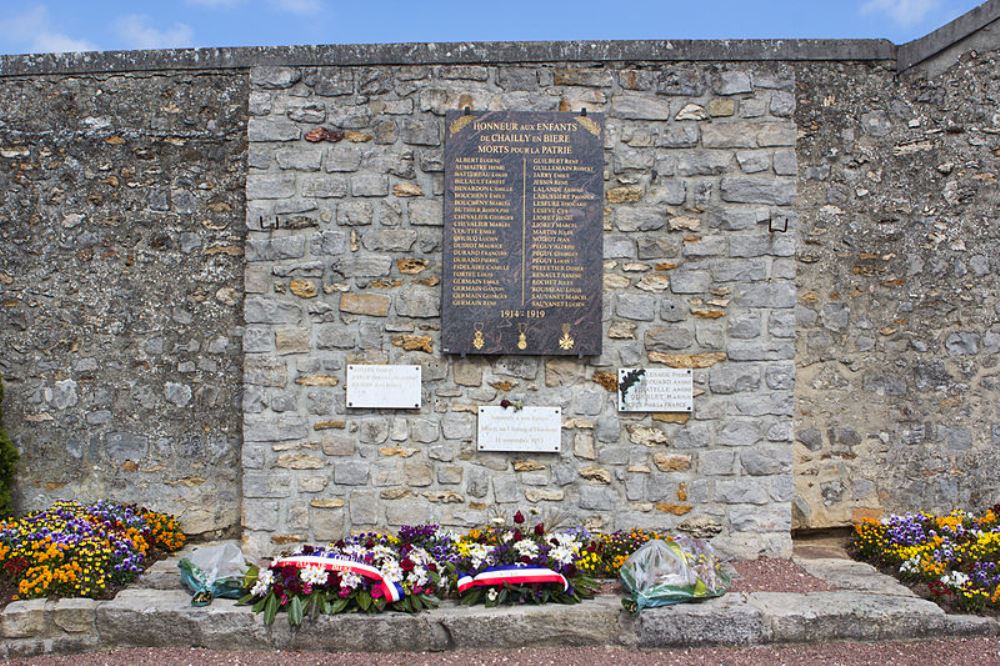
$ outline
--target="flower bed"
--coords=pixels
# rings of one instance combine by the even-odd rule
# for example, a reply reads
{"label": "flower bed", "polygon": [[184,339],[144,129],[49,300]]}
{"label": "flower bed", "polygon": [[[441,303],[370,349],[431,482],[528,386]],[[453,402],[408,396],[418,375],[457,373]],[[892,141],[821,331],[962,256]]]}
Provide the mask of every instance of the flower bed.
{"label": "flower bed", "polygon": [[0,605],[19,599],[76,597],[109,598],[119,589],[132,581],[164,552],[172,552],[183,546],[185,539],[175,519],[167,515],[132,506],[103,501],[87,506],[75,502],[59,501],[46,510],[27,515],[19,520],[0,521]]}
{"label": "flower bed", "polygon": [[880,520],[866,519],[856,524],[852,549],[855,556],[887,570],[916,589],[946,606],[953,606],[960,610],[976,612],[995,612],[1000,609],[1000,504],[979,514],[956,510],[945,516],[922,513],[889,516]]}

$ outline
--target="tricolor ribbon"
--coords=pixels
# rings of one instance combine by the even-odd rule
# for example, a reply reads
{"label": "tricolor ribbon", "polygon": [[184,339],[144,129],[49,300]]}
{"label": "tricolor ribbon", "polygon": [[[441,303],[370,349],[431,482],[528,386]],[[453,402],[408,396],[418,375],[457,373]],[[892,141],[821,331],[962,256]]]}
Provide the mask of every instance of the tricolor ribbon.
{"label": "tricolor ribbon", "polygon": [[388,581],[376,567],[347,559],[302,555],[282,558],[274,561],[273,566],[293,566],[300,569],[310,566],[318,566],[328,571],[353,573],[372,580],[378,584],[388,602],[393,603],[400,601],[405,595],[402,586],[393,581]]}
{"label": "tricolor ribbon", "polygon": [[564,576],[548,568],[539,566],[513,565],[487,567],[476,575],[460,574],[458,581],[458,593],[463,594],[469,589],[473,587],[492,586],[506,584],[523,584],[558,583],[562,585],[564,591],[569,591],[569,584]]}

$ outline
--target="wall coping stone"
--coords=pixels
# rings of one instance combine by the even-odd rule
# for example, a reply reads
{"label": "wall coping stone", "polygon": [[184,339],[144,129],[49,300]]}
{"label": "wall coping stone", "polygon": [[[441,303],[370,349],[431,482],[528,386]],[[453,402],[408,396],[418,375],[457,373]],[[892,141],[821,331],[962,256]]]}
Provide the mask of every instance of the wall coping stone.
{"label": "wall coping stone", "polygon": [[0,56],[0,77],[32,75],[194,70],[241,70],[256,66],[325,66],[491,64],[558,62],[667,62],[690,61],[895,61],[899,73],[914,67],[1000,19],[1000,0],[989,0],[925,36],[899,46],[885,39],[653,40],[417,43],[320,45],[91,52]]}
{"label": "wall coping stone", "polygon": [[896,46],[887,40],[780,39],[776,40],[647,40],[623,41],[496,42],[416,43],[217,48],[15,55],[0,57],[0,77],[31,75],[193,70],[244,69],[256,66],[340,66],[539,63],[546,62],[666,62],[689,61],[892,61],[896,59]]}
{"label": "wall coping stone", "polygon": [[1000,0],[988,0],[982,4],[925,36],[901,45],[897,49],[897,70],[902,73],[931,58],[994,22],[1000,21]]}

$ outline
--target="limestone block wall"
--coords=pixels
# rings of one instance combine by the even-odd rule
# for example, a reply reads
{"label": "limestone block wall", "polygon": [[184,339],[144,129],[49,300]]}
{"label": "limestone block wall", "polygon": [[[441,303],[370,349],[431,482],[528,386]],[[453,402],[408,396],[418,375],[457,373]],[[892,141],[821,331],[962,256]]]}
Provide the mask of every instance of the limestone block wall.
{"label": "limestone block wall", "polygon": [[1000,323],[1000,198],[1000,135],[998,51],[968,52],[956,66],[933,78],[897,76],[890,65],[847,63],[803,66],[798,69],[799,182],[802,235],[798,256],[797,351],[795,474],[796,478],[795,525],[802,527],[840,526],[861,515],[890,511],[973,509],[996,504],[1000,476],[997,449],[1000,444]]}
{"label": "limestone block wall", "polygon": [[89,500],[110,497],[178,513],[188,533],[236,532],[239,524],[239,482],[243,245],[247,81],[237,72],[121,74],[0,77],[0,369],[8,384],[4,406],[5,426],[23,455],[17,472],[16,501],[21,510],[39,508],[58,498]]}
{"label": "limestone block wall", "polygon": [[[494,509],[536,508],[605,529],[632,526],[686,530],[715,539],[726,552],[744,555],[789,553],[795,337],[796,174],[795,79],[791,66],[771,63],[580,64],[568,67],[551,64],[485,66],[256,67],[250,72],[243,420],[243,530],[250,551],[271,552],[287,543],[338,538],[349,530],[433,521],[465,527],[488,519]],[[480,109],[604,111],[607,115],[604,236],[604,353],[600,358],[454,357],[439,353],[444,113],[465,106]],[[506,398],[564,409],[563,451],[560,455],[480,453],[475,450],[475,407]],[[694,415],[619,415],[611,392],[617,367],[658,363],[695,369]],[[409,411],[347,410],[343,383],[347,363],[414,363],[423,366],[423,409]],[[307,142],[307,133],[323,127],[335,141]],[[771,222],[788,232],[769,232]]]}

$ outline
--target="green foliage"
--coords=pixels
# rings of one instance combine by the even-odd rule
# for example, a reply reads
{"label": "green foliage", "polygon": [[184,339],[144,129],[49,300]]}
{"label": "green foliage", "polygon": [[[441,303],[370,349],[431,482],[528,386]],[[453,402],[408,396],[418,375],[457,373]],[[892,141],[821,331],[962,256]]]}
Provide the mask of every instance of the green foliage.
{"label": "green foliage", "polygon": [[19,453],[3,428],[3,421],[2,404],[4,392],[2,375],[0,377],[0,518],[10,516],[13,511],[13,502],[12,495],[16,465],[19,459]]}

